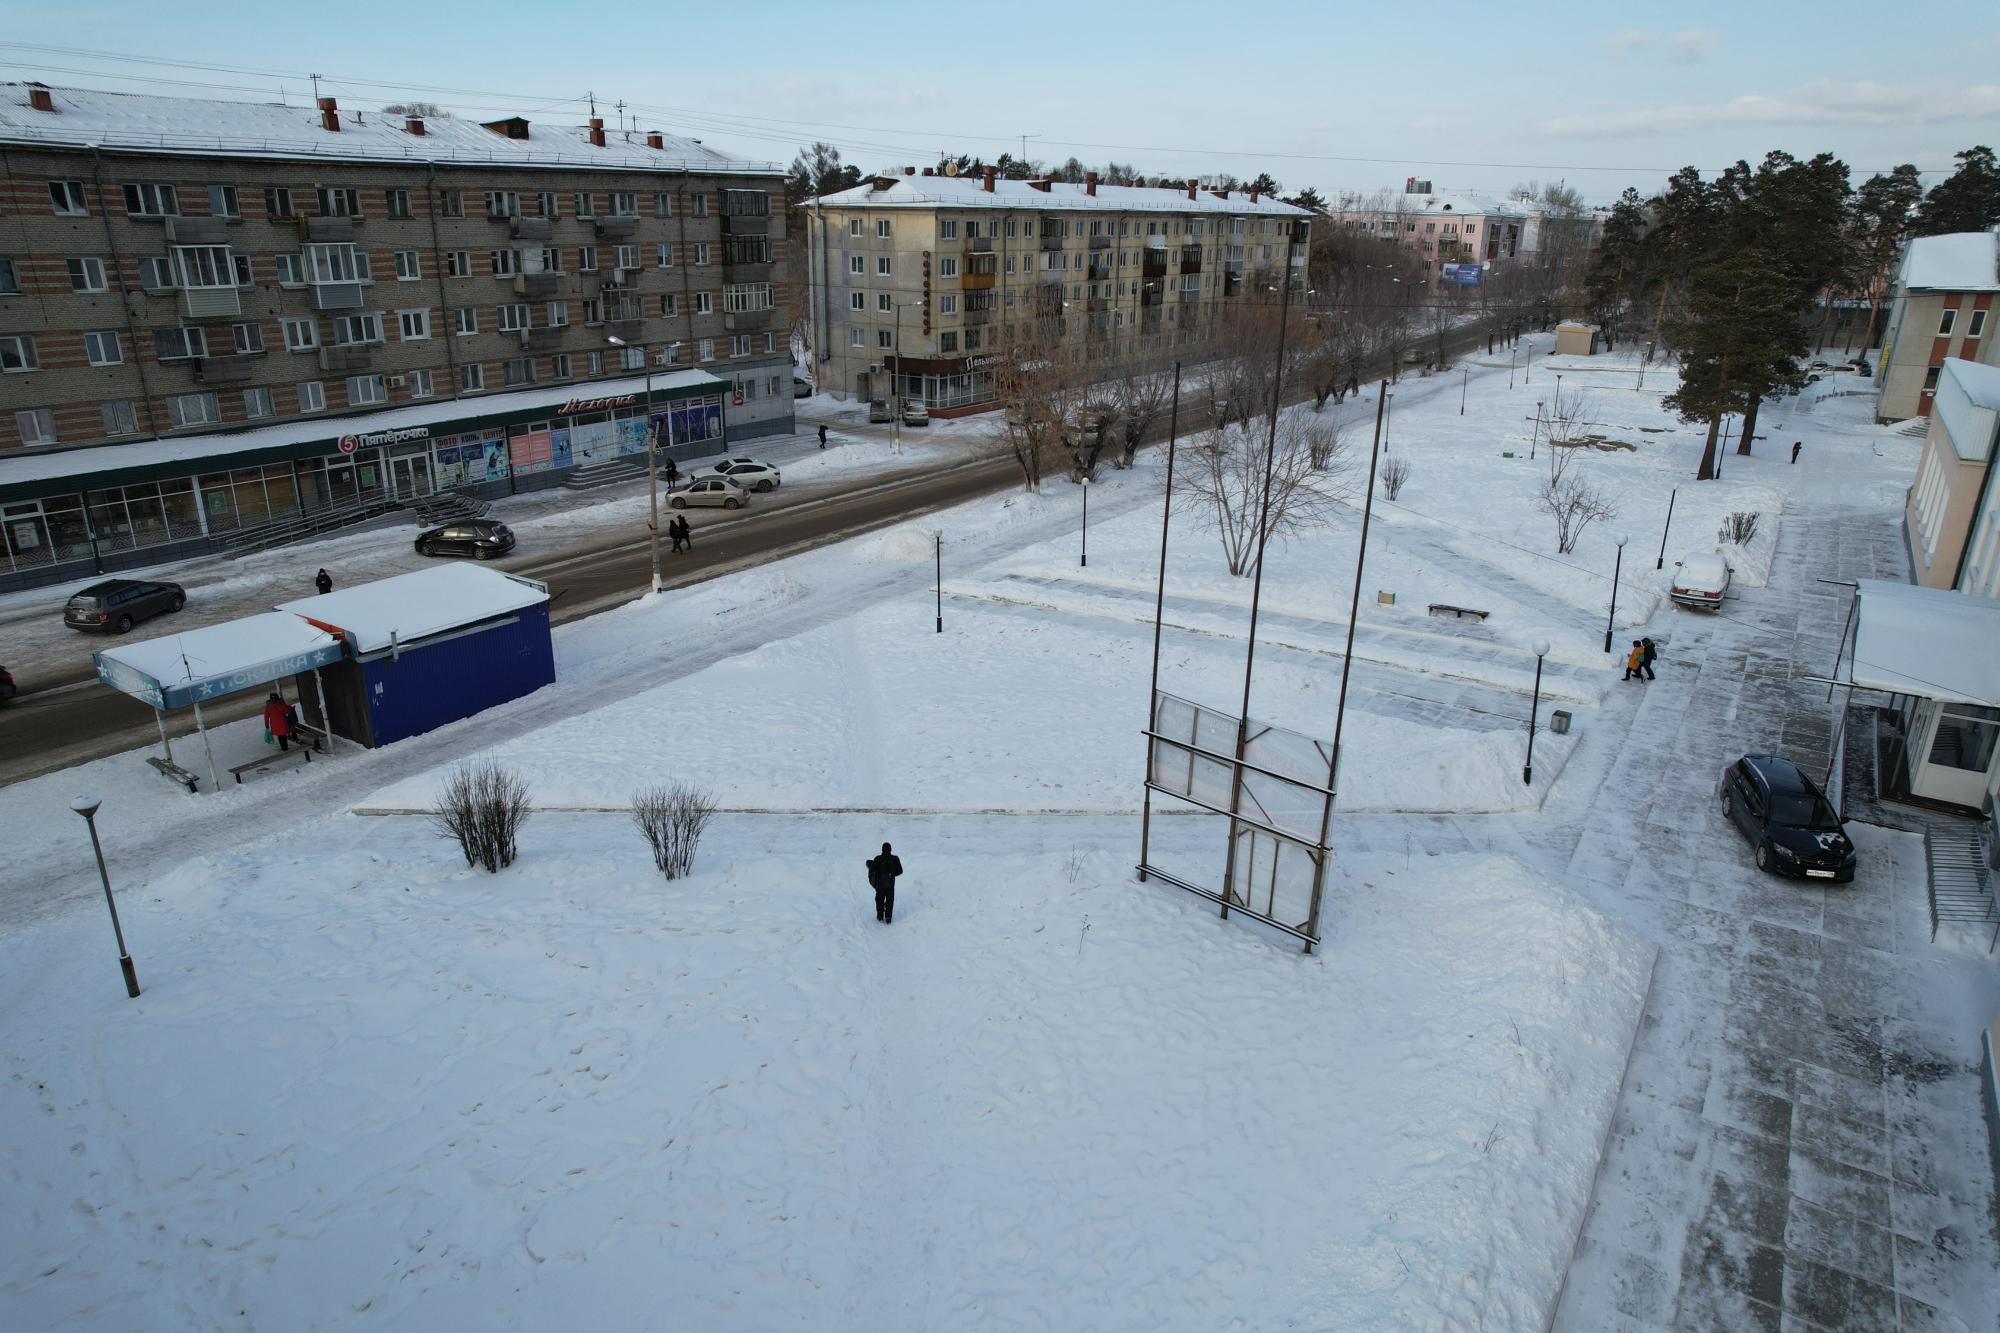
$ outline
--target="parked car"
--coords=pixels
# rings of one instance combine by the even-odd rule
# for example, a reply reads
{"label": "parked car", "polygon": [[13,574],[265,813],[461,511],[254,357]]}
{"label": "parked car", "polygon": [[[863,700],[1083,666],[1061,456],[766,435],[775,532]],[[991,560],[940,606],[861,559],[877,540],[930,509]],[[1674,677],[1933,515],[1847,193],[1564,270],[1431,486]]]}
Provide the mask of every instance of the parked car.
{"label": "parked car", "polygon": [[12,699],[18,691],[13,676],[4,666],[0,664],[0,703]]}
{"label": "parked car", "polygon": [[748,503],[750,492],[742,485],[728,476],[710,475],[693,480],[684,490],[675,492],[669,502],[671,507],[677,509],[693,506],[715,506],[727,509],[736,509]]}
{"label": "parked car", "polygon": [[906,398],[902,403],[902,421],[905,426],[928,426],[930,420],[926,404],[922,400]]}
{"label": "parked car", "polygon": [[869,401],[869,418],[870,423],[887,424],[894,422],[894,415],[889,403],[886,399],[874,398]]}
{"label": "parked car", "polygon": [[125,633],[138,623],[164,612],[177,612],[185,605],[186,597],[182,587],[176,583],[110,579],[79,590],[66,602],[63,622],[71,628],[83,631]]}
{"label": "parked car", "polygon": [[1806,368],[1809,370],[1818,370],[1829,371],[1834,368],[1831,364],[1823,360],[1813,360],[1808,362]]}
{"label": "parked car", "polygon": [[425,531],[415,539],[415,548],[418,553],[427,556],[452,555],[469,555],[479,559],[489,559],[504,555],[514,549],[517,540],[505,523],[491,519],[466,519]]}
{"label": "parked car", "polygon": [[813,384],[809,379],[795,375],[792,382],[795,399],[811,397],[815,391]]}
{"label": "parked car", "polygon": [[1872,368],[1869,362],[1864,358],[1858,358],[1851,363],[1855,372],[1861,375],[1872,377]]}
{"label": "parked car", "polygon": [[1670,599],[1678,604],[1699,609],[1719,609],[1726,597],[1733,572],[1724,556],[1711,552],[1696,552],[1674,563],[1677,571],[1670,586]]}
{"label": "parked car", "polygon": [[746,458],[729,458],[711,467],[698,470],[690,480],[697,480],[705,476],[724,476],[735,480],[747,489],[759,492],[770,492],[782,482],[778,468]]}
{"label": "parked car", "polygon": [[1775,756],[1750,754],[1723,768],[1718,786],[1722,812],[1754,846],[1756,863],[1761,870],[1799,877],[1851,883],[1856,867],[1855,849],[1837,812],[1817,786],[1792,762]]}

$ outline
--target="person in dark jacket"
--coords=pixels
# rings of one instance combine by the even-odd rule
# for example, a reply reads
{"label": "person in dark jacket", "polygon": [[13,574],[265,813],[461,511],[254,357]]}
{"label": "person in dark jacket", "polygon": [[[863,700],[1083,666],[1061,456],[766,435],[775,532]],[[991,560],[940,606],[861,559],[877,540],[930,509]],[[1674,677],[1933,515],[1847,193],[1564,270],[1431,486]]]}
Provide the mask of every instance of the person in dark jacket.
{"label": "person in dark jacket", "polygon": [[823,450],[826,446],[828,435],[828,427],[823,423],[818,425],[817,435],[818,439],[818,447]]}
{"label": "person in dark jacket", "polygon": [[904,872],[899,858],[893,854],[890,842],[883,842],[880,855],[867,861],[868,880],[875,893],[876,919],[884,924],[892,922],[896,879]]}
{"label": "person in dark jacket", "polygon": [[333,583],[328,571],[322,566],[315,577],[314,584],[318,593],[323,596],[332,592]]}
{"label": "person in dark jacket", "polygon": [[662,473],[669,491],[673,490],[678,482],[679,472],[675,461],[671,458],[667,458],[664,462],[664,467]]}
{"label": "person in dark jacket", "polygon": [[277,741],[281,751],[288,751],[294,713],[278,692],[272,692],[262,712],[266,729]]}
{"label": "person in dark jacket", "polygon": [[1658,655],[1656,646],[1649,636],[1641,640],[1642,651],[1641,668],[1645,679],[1650,680],[1657,679],[1653,669],[1653,664]]}
{"label": "person in dark jacket", "polygon": [[1644,646],[1640,640],[1634,640],[1630,650],[1626,656],[1623,680],[1630,680],[1636,678],[1643,680]]}
{"label": "person in dark jacket", "polygon": [[685,548],[691,550],[691,530],[684,516],[676,516],[669,521],[668,534],[672,543],[672,552],[677,553]]}
{"label": "person in dark jacket", "polygon": [[1802,448],[1802,441],[1795,441],[1791,449],[1791,463],[1795,466]]}

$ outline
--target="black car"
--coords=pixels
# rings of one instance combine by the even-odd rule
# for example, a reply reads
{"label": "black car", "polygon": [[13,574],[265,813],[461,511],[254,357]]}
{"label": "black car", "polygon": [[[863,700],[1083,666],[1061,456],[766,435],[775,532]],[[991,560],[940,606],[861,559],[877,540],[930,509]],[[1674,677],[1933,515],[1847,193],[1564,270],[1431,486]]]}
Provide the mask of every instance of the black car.
{"label": "black car", "polygon": [[164,612],[178,612],[185,604],[186,598],[182,586],[174,583],[111,579],[81,589],[66,602],[63,622],[72,629],[89,632],[125,633],[138,623]]}
{"label": "black car", "polygon": [[516,540],[510,529],[503,523],[492,519],[467,519],[453,522],[421,533],[415,540],[415,551],[426,556],[449,555],[470,555],[480,559],[490,559],[506,554],[514,548]]}
{"label": "black car", "polygon": [[1761,870],[1805,878],[1852,882],[1857,855],[1840,818],[1819,788],[1793,762],[1774,756],[1752,754],[1724,768],[1719,784],[1722,811],[1755,847],[1756,863]]}

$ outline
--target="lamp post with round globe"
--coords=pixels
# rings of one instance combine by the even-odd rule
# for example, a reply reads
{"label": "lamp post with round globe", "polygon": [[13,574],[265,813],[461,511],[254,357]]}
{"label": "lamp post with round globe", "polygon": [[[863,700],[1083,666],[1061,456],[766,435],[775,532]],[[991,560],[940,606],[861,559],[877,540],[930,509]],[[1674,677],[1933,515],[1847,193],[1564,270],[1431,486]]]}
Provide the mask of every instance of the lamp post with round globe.
{"label": "lamp post with round globe", "polygon": [[119,952],[120,964],[129,998],[138,998],[141,992],[136,976],[136,970],[123,938],[122,929],[108,877],[108,872],[93,818],[101,805],[101,799],[94,796],[79,796],[72,801],[70,808],[86,820],[101,878]]}

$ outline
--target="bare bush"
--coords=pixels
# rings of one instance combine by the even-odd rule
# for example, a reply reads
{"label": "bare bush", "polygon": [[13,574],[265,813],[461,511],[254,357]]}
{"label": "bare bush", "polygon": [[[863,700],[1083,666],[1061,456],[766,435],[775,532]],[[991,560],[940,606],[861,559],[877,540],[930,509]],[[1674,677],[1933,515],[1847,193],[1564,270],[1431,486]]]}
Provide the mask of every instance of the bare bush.
{"label": "bare bush", "polygon": [[1383,461],[1379,471],[1379,478],[1384,498],[1393,502],[1397,499],[1412,470],[1411,463],[1398,455]]}
{"label": "bare bush", "polygon": [[633,797],[632,810],[634,821],[650,846],[656,866],[668,880],[681,878],[689,873],[700,838],[716,809],[713,799],[705,792],[679,782],[643,789]]}
{"label": "bare bush", "polygon": [[1233,421],[1196,436],[1188,447],[1190,462],[1178,505],[1214,518],[1230,574],[1243,577],[1252,570],[1262,545],[1273,537],[1281,539],[1322,523],[1353,490],[1352,467],[1337,431],[1329,431],[1327,419],[1289,413],[1281,417],[1273,446],[1267,418],[1254,418],[1248,423]]}
{"label": "bare bush", "polygon": [[1555,471],[1538,496],[1537,507],[1555,519],[1559,554],[1570,554],[1583,533],[1592,522],[1614,519],[1619,509],[1607,493],[1578,476],[1568,476],[1567,464]]}
{"label": "bare bush", "polygon": [[1758,512],[1736,512],[1729,513],[1719,529],[1718,538],[1719,542],[1746,545],[1754,539],[1759,519]]}
{"label": "bare bush", "polygon": [[512,864],[518,856],[517,837],[530,812],[528,787],[518,772],[490,757],[464,762],[447,777],[432,813],[432,824],[438,835],[456,840],[469,866],[483,866],[490,874]]}

